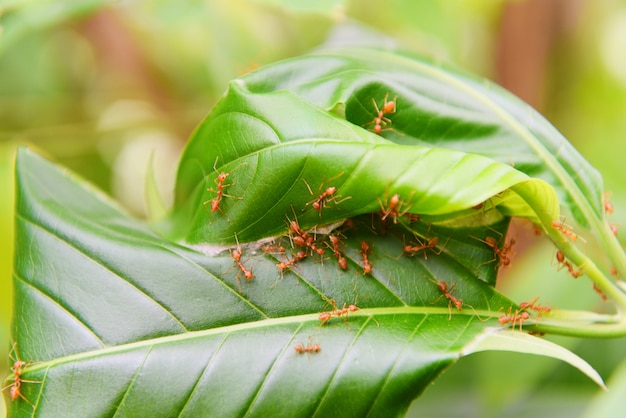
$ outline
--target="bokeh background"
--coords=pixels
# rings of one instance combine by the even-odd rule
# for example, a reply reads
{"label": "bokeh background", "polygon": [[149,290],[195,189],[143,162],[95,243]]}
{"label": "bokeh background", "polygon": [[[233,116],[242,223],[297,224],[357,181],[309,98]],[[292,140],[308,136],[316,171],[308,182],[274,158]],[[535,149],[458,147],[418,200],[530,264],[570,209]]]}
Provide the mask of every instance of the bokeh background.
{"label": "bokeh background", "polygon": [[[288,0],[147,0],[125,1],[85,0],[0,0],[0,298],[0,358],[5,359],[10,348],[10,327],[12,319],[13,195],[14,156],[17,145],[29,145],[96,184],[141,218],[146,216],[142,199],[147,169],[151,160],[161,193],[169,199],[178,155],[190,133],[224,92],[229,80],[273,61],[298,55],[327,44],[392,46],[433,57],[496,81],[528,102],[547,117],[603,175],[616,209],[612,222],[626,225],[626,3],[622,0],[426,0]],[[529,356],[490,352],[464,358],[440,378],[413,404],[408,416],[468,417],[598,416],[599,389],[577,371],[554,360]],[[499,287],[519,301],[542,295],[541,303],[560,308],[607,309],[582,278],[575,282],[551,262],[555,253],[549,244],[540,240],[519,248],[512,267],[499,279]],[[607,341],[551,338],[588,360],[606,379],[624,379],[626,346],[624,339]],[[0,362],[0,376],[8,374],[8,363]],[[0,402],[0,415],[4,415],[4,404]]]}

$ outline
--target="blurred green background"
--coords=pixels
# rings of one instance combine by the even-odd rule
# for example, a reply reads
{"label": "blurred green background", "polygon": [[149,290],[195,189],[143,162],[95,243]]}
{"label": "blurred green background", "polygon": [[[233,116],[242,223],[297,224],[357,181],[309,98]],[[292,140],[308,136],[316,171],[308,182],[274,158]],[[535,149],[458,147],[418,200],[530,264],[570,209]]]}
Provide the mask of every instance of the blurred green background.
{"label": "blurred green background", "polygon": [[[62,2],[43,0],[0,0],[0,179],[1,185],[0,232],[4,238],[0,255],[0,357],[5,359],[9,348],[12,316],[13,178],[14,151],[19,143],[32,146],[96,184],[141,218],[146,216],[142,198],[146,174],[151,156],[161,193],[169,199],[178,155],[187,137],[225,90],[229,80],[265,64],[304,53],[322,45],[366,45],[393,46],[434,57],[496,81],[539,109],[601,172],[616,208],[612,222],[626,225],[626,179],[623,160],[626,155],[626,2],[613,0],[475,0],[387,1],[359,0],[244,0],[132,1],[77,0]],[[577,371],[555,361],[523,355],[484,353],[465,358],[434,383],[408,412],[410,416],[466,417],[593,416],[591,403],[600,391]],[[542,295],[541,303],[555,307],[606,309],[584,279],[574,281],[553,265],[554,250],[544,241],[518,247],[514,265],[499,279],[499,287],[519,301]],[[588,360],[608,380],[626,354],[625,339],[609,341],[552,338]],[[514,233],[528,236],[529,225],[519,224]],[[0,376],[8,374],[8,364],[0,363]]]}

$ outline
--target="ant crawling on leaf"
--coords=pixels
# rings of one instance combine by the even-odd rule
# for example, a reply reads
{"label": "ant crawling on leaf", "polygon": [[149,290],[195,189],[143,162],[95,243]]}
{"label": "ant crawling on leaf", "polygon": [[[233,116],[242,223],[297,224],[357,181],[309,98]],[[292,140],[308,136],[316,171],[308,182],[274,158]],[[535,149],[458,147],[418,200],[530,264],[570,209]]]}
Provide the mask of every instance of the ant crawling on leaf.
{"label": "ant crawling on leaf", "polygon": [[318,353],[322,350],[319,344],[316,343],[314,344],[305,345],[301,344],[295,344],[294,348],[297,354],[310,353]]}
{"label": "ant crawling on leaf", "polygon": [[331,311],[326,311],[319,314],[319,320],[321,321],[321,325],[327,323],[330,319],[335,318],[344,317],[347,321],[347,317],[350,312],[355,312],[359,310],[359,309],[355,304],[351,304],[347,306],[344,303],[344,307],[341,309],[337,309],[336,305],[336,301],[330,298],[330,302],[332,306]]}
{"label": "ant crawling on leaf", "polygon": [[[10,369],[14,376],[9,379],[13,382],[1,390],[3,392],[8,389],[12,401],[22,398],[27,403],[35,410],[36,408],[21,392],[21,387],[22,383],[42,383],[38,381],[21,379],[21,376],[25,368],[29,366],[32,363],[20,360],[17,351],[17,342],[15,342],[9,354],[10,358],[15,361]],[[12,353],[16,356],[14,358]]]}
{"label": "ant crawling on leaf", "polygon": [[499,244],[502,239],[502,235],[499,241],[491,236],[486,236],[484,240],[476,237],[471,237],[485,244],[494,251],[494,258],[483,263],[478,266],[478,268],[486,264],[488,264],[498,260],[498,262],[495,267],[497,269],[501,266],[505,267],[509,266],[511,262],[511,258],[513,254],[512,249],[516,241],[512,238],[507,242],[500,248]]}
{"label": "ant crawling on leaf", "polygon": [[331,245],[329,246],[332,250],[338,261],[338,264],[342,270],[348,270],[348,266],[346,258],[343,255],[340,248],[341,242],[340,238],[336,235],[330,233],[328,237],[329,238]]}
{"label": "ant crawling on leaf", "polygon": [[530,318],[529,313],[525,311],[521,311],[517,310],[513,311],[510,307],[508,312],[498,318],[498,322],[503,325],[511,324],[513,329],[517,323],[521,332],[523,323]]}
{"label": "ant crawling on leaf", "polygon": [[379,135],[386,130],[394,130],[391,128],[386,128],[387,126],[392,124],[392,121],[384,115],[392,114],[396,112],[397,104],[397,97],[396,95],[392,101],[388,101],[389,93],[387,93],[384,99],[382,109],[379,109],[378,105],[373,97],[372,102],[376,111],[376,117],[371,121],[363,126],[375,125],[370,130]]}
{"label": "ant crawling on leaf", "polygon": [[243,165],[247,164],[247,162],[244,162],[235,167],[231,172],[219,172],[216,168],[217,163],[219,157],[216,158],[213,168],[218,175],[215,180],[215,182],[217,189],[210,188],[206,190],[213,193],[216,193],[216,195],[213,199],[205,201],[203,204],[205,207],[210,201],[211,212],[215,213],[219,210],[223,212],[220,207],[221,202],[223,197],[227,197],[234,198],[242,200],[243,197],[234,196],[230,195],[224,193],[225,188],[231,186],[235,185],[236,183],[225,184],[226,179],[236,170]]}
{"label": "ant crawling on leaf", "polygon": [[[440,292],[441,292],[441,296],[438,299],[431,303],[432,304],[436,303],[440,299],[444,297],[448,300],[449,316],[451,320],[452,314],[451,306],[454,305],[457,310],[462,310],[463,304],[462,300],[456,297],[452,294],[456,287],[455,283],[449,286],[446,282],[442,281],[435,281]],[[434,280],[428,279],[432,281]]]}
{"label": "ant crawling on leaf", "polygon": [[[327,207],[328,203],[332,202],[336,205],[342,203],[342,202],[351,198],[351,196],[340,199],[342,196],[336,195],[337,189],[336,187],[332,186],[327,187],[324,191],[322,191],[325,181],[320,185],[319,190],[321,192],[318,196],[313,192],[310,186],[303,177],[302,180],[306,186],[309,192],[313,196],[317,196],[315,199],[307,203],[306,203],[305,207],[310,205],[313,209],[318,211],[321,219],[322,210]],[[329,183],[335,179],[343,175],[343,172],[328,180]]]}

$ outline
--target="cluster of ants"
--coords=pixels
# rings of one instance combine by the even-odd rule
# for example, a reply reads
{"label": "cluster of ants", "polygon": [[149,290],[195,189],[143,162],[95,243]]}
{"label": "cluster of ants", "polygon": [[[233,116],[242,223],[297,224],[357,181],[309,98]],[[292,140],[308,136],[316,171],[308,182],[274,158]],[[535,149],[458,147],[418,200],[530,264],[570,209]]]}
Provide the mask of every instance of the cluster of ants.
{"label": "cluster of ants", "polygon": [[[348,270],[348,262],[342,250],[341,233],[327,233],[328,241],[320,242],[316,232],[306,231],[301,228],[294,211],[294,220],[287,218],[287,236],[294,250],[289,258],[285,246],[273,243],[262,246],[264,252],[284,259],[275,264],[282,277],[285,271],[293,268],[301,261],[310,256],[319,256],[323,262],[327,248],[333,254],[342,270]],[[409,213],[410,205],[400,199],[400,195],[396,193],[384,200],[379,199],[380,209],[378,213],[382,227],[380,233],[384,236],[388,220],[398,223],[398,218],[406,217],[410,223],[419,221],[419,215]],[[336,206],[351,197],[341,198],[335,186],[325,187],[323,182],[316,194],[303,177],[303,182],[314,199],[306,203],[303,210],[309,207],[318,212],[321,219],[323,210],[331,205]],[[379,135],[384,131],[391,130],[392,121],[387,117],[397,111],[397,95],[391,102],[387,93],[380,108],[373,97],[372,101],[376,114],[375,118],[363,126],[371,126],[370,130]],[[490,248],[494,253],[494,258],[482,264],[497,261],[495,268],[510,266],[512,250],[516,240],[512,239],[500,246],[500,240],[487,235],[484,239],[476,238]],[[534,310],[540,313],[548,313],[551,309],[535,304],[535,300],[528,303],[521,303],[518,310],[511,309],[497,320],[502,324],[511,324],[513,328],[530,318],[528,310]],[[216,196],[204,202],[204,206],[210,203],[211,212],[221,211],[220,205],[224,197],[243,198],[225,194],[225,188],[234,184],[226,184],[226,180],[238,166],[230,172],[218,172],[216,168],[217,158],[213,169],[219,174],[215,180],[216,188],[207,189]],[[427,249],[440,255],[439,238],[435,237],[421,241],[416,237],[418,242],[404,244],[402,253],[412,257],[422,251],[425,258]],[[239,273],[249,282],[254,278],[252,268],[245,265],[242,259],[242,251],[236,235],[237,248],[230,252]],[[444,281],[435,282],[442,296],[448,300],[449,306],[461,310],[464,302],[453,295],[454,285],[450,286]],[[366,241],[361,241],[360,246],[361,269],[364,275],[372,274],[372,264],[370,260],[372,245]],[[354,305],[321,313],[320,320],[324,323],[334,317],[346,317],[348,313],[359,309]],[[551,226],[559,231],[567,238],[575,242],[578,237],[571,227],[560,220],[554,220]],[[566,260],[564,254],[559,251],[556,258],[560,268],[566,268],[573,277],[578,278],[583,273]],[[321,350],[318,344],[305,346],[300,344],[295,347],[296,353],[316,353]],[[605,195],[604,206],[606,214],[613,213],[613,206]],[[349,219],[343,225],[347,228],[353,227],[353,220]],[[611,224],[611,230],[617,236],[617,227]],[[605,298],[601,290],[594,286],[598,293]],[[330,179],[328,183],[342,175],[342,173]]]}

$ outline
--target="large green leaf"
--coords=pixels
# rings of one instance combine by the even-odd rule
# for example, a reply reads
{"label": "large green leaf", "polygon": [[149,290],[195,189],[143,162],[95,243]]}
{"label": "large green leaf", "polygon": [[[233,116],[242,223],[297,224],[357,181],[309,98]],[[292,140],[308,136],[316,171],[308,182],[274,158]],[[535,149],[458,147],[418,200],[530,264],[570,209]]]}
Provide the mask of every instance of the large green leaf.
{"label": "large green leaf", "polygon": [[[481,156],[447,149],[393,143],[316,107],[290,92],[284,91],[267,94],[251,94],[234,81],[227,93],[193,135],[183,155],[179,168],[175,208],[166,225],[171,236],[193,243],[233,243],[235,234],[244,242],[284,233],[287,218],[298,217],[302,227],[312,227],[320,223],[329,223],[357,215],[381,210],[397,192],[402,198],[404,211],[422,215],[445,215],[467,212],[475,214],[483,212],[470,209],[491,198],[518,216],[534,217],[532,207],[554,217],[558,217],[558,204],[553,189],[542,181],[533,179],[508,165]],[[341,202],[319,212],[307,204],[316,198],[311,193],[320,193],[332,183]],[[217,177],[222,171],[230,174],[224,183],[229,185],[218,211],[211,213],[208,206],[217,193]],[[532,199],[521,200],[512,192],[503,193],[513,186],[531,190]]]}
{"label": "large green leaf", "polygon": [[[18,155],[17,250],[25,256],[15,258],[16,313],[14,333],[21,358],[37,361],[24,378],[42,383],[24,384],[23,393],[47,416],[104,416],[116,411],[141,411],[147,415],[214,410],[223,415],[276,411],[277,397],[282,399],[282,415],[311,415],[339,407],[353,415],[399,413],[437,375],[459,356],[460,350],[493,322],[478,320],[474,309],[484,313],[512,304],[448,256],[403,258],[401,263],[384,255],[383,248],[372,256],[375,267],[372,276],[357,275],[357,257],[347,253],[351,268],[346,272],[306,259],[299,268],[280,277],[273,256],[260,254],[247,261],[258,277],[240,285],[229,252],[211,257],[163,240],[107,201],[102,195],[23,148]],[[467,308],[452,315],[446,299],[441,300],[432,276],[466,277],[456,290]],[[327,300],[332,297],[340,304],[357,302],[361,310],[321,326],[317,313],[330,309]],[[319,354],[297,355],[293,346],[311,341],[323,347]],[[402,252],[401,241],[384,251]],[[30,405],[18,401],[19,410],[29,412]],[[409,263],[418,268],[408,269],[399,265]]]}
{"label": "large green leaf", "polygon": [[[386,94],[391,98],[398,97],[397,113],[392,116],[393,131],[383,132],[386,137],[400,144],[438,146],[486,156],[494,160],[514,165],[517,169],[535,178],[542,178],[555,187],[562,203],[567,205],[581,224],[588,225],[587,218],[595,215],[602,218],[602,177],[549,122],[525,103],[496,85],[425,59],[377,50],[352,48],[323,51],[272,65],[244,77],[242,81],[250,92],[267,93],[280,90],[290,90],[323,109],[335,109],[358,127],[372,121],[375,115],[372,98],[380,105]],[[580,207],[590,206],[594,213],[581,213]]]}
{"label": "large green leaf", "polygon": [[[21,359],[33,361],[23,374],[22,392],[43,416],[176,415],[329,416],[399,415],[446,368],[463,355],[483,349],[505,349],[544,354],[568,361],[599,382],[598,376],[581,360],[521,332],[501,332],[511,326],[496,319],[505,312],[513,316],[519,306],[493,289],[498,268],[508,263],[502,252],[512,244],[504,238],[511,216],[522,216],[546,225],[559,214],[557,194],[547,182],[530,174],[554,180],[547,169],[538,174],[518,170],[498,155],[498,136],[472,127],[482,112],[493,132],[509,130],[513,115],[496,121],[487,110],[506,115],[512,100],[497,92],[508,105],[485,104],[483,96],[445,119],[489,137],[493,155],[479,155],[476,149],[457,149],[444,123],[417,118],[414,123],[445,139],[436,146],[401,134],[401,97],[388,139],[362,128],[371,115],[365,104],[375,96],[370,87],[347,94],[350,84],[341,77],[350,72],[367,87],[370,75],[386,73],[366,66],[372,52],[357,53],[362,62],[345,72],[349,54],[314,57],[336,65],[304,67],[292,60],[293,75],[280,65],[231,83],[226,94],[192,136],[179,165],[175,205],[167,217],[150,226],[134,219],[84,182],[23,148],[18,152],[14,339]],[[263,73],[302,86],[287,92],[260,80]],[[440,68],[432,66],[431,78],[453,90],[465,76],[435,77]],[[32,407],[21,398],[10,404],[13,416],[32,414]],[[337,189],[320,212],[312,204],[329,186]],[[442,89],[441,113],[458,96]],[[355,120],[351,100],[362,102],[362,120]],[[295,264],[297,236],[308,244]],[[296,348],[317,345],[320,352],[298,353]],[[527,154],[536,166],[546,168],[540,156]],[[297,222],[302,231],[288,231],[289,222]],[[524,325],[530,328],[543,320],[538,316]],[[341,240],[336,249],[330,241],[330,233]],[[558,193],[570,190],[556,181]],[[305,67],[321,76],[306,76]],[[347,260],[342,268],[335,253]],[[398,57],[399,73],[406,58]],[[320,312],[332,318],[321,322]],[[390,210],[397,195],[396,212]]]}
{"label": "large green leaf", "polygon": [[[303,260],[298,267],[281,275],[276,268],[277,257],[243,247],[245,263],[253,269],[256,278],[241,284],[229,251],[211,257],[163,239],[127,215],[90,186],[25,149],[19,149],[17,167],[17,253],[15,269],[16,315],[13,332],[20,357],[35,362],[21,378],[41,383],[22,383],[22,391],[42,416],[108,416],[116,413],[147,416],[214,415],[293,416],[327,415],[339,409],[345,416],[386,416],[400,414],[433,379],[460,356],[465,347],[498,322],[488,316],[513,305],[480,278],[493,273],[493,263],[477,270],[475,264],[480,258],[470,248],[481,243],[477,239],[450,237],[439,255],[403,257],[400,227],[381,238],[368,230],[369,217],[355,220],[356,231],[346,239],[349,270],[343,271],[332,261]],[[436,282],[440,277],[455,278],[454,295],[463,299],[464,309],[459,312],[441,297]],[[362,275],[353,241],[371,240],[373,274]],[[321,325],[317,313],[330,310],[330,297],[341,307],[356,302],[361,309]],[[32,407],[20,399],[11,403],[11,416],[30,415]],[[320,353],[297,354],[295,345],[320,344]],[[445,237],[446,228],[420,231]],[[481,258],[488,260],[493,255],[486,251]]]}

